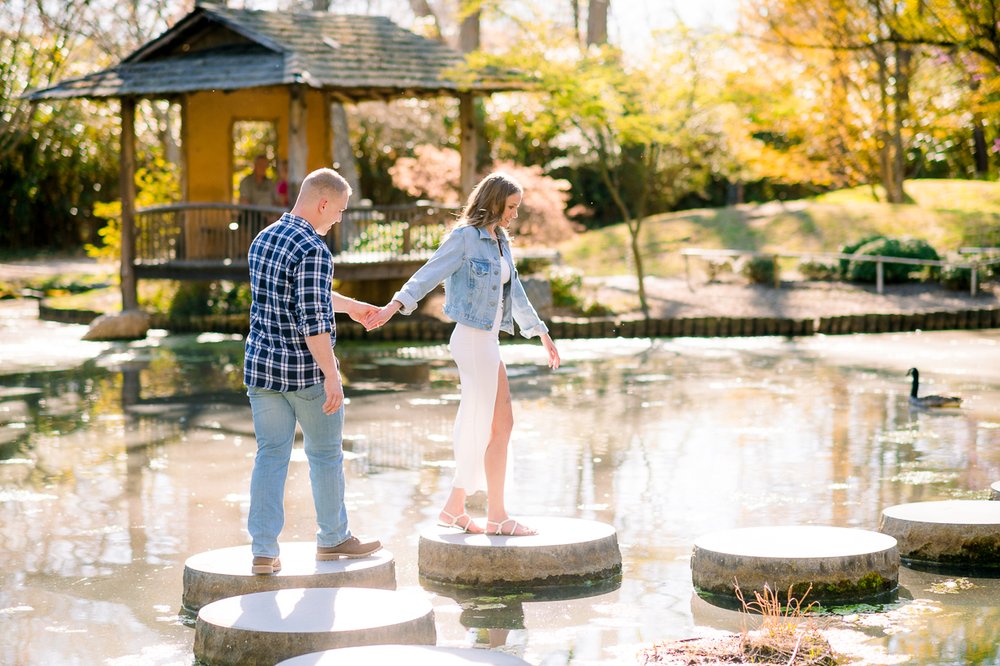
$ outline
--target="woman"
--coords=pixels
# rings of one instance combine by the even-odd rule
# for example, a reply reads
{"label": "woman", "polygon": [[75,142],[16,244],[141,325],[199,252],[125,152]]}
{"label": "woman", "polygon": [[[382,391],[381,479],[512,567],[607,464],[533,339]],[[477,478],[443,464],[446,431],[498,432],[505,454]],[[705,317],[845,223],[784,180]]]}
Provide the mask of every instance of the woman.
{"label": "woman", "polygon": [[[507,374],[499,352],[498,330],[514,333],[512,320],[516,320],[524,337],[540,336],[549,358],[549,367],[559,368],[560,357],[546,327],[529,302],[512,260],[507,229],[516,218],[524,189],[513,179],[504,173],[493,173],[482,180],[473,190],[456,228],[451,232],[428,262],[420,268],[380,311],[372,314],[365,323],[369,329],[383,325],[398,311],[409,315],[427,293],[444,280],[446,293],[445,313],[456,322],[449,346],[460,372],[461,398],[454,431],[456,470],[452,491],[438,518],[442,525],[473,533],[519,536],[537,533],[508,516],[504,503],[504,488],[508,446],[513,423],[512,408]],[[487,519],[484,531],[465,510],[466,496],[479,490],[487,491]]]}

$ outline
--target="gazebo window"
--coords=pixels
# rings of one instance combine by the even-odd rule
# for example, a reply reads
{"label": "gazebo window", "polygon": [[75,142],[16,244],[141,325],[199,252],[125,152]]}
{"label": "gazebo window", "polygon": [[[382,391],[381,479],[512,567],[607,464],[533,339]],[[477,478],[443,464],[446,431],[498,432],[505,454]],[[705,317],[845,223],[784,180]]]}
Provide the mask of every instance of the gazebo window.
{"label": "gazebo window", "polygon": [[231,136],[232,146],[232,201],[237,202],[239,198],[239,184],[243,177],[252,173],[256,155],[265,155],[270,165],[267,174],[269,179],[276,181],[276,172],[278,153],[278,135],[277,120],[235,120],[232,124]]}

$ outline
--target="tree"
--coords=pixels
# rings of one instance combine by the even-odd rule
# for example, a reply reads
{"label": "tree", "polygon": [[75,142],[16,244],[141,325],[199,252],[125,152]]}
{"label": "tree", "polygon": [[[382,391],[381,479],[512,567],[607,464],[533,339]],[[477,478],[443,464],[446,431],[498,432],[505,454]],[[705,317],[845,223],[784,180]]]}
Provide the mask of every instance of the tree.
{"label": "tree", "polygon": [[612,46],[592,47],[581,53],[575,46],[575,38],[548,25],[523,26],[527,38],[499,58],[481,57],[474,61],[475,66],[505,66],[532,73],[530,81],[546,94],[545,111],[538,116],[539,134],[547,137],[552,126],[559,127],[571,158],[587,163],[597,170],[630,234],[630,257],[636,274],[641,310],[649,317],[640,234],[654,196],[671,204],[706,182],[711,170],[704,156],[713,154],[719,138],[710,128],[709,116],[701,100],[702,90],[696,39],[682,32],[671,35],[675,49],[656,49],[643,64],[628,64],[620,51]]}

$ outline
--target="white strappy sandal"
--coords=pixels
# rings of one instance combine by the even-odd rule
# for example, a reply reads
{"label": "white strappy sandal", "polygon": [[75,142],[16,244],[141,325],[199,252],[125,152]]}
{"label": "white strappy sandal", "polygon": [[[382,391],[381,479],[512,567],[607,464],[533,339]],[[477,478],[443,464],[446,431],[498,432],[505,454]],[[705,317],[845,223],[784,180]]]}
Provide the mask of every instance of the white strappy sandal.
{"label": "white strappy sandal", "polygon": [[[486,529],[486,533],[491,535],[506,536],[530,536],[538,534],[537,530],[521,524],[513,518],[508,518],[499,522],[487,520]],[[508,530],[503,527],[508,523],[513,523],[513,527]],[[491,525],[497,526],[492,530]],[[522,528],[524,532],[518,533]]]}
{"label": "white strappy sandal", "polygon": [[[464,532],[475,534],[480,532],[474,532],[470,530],[470,526],[479,528],[468,513],[464,511],[457,516],[443,510],[439,513],[447,518],[447,522],[439,519],[438,524],[443,527],[453,528],[458,529]],[[465,520],[464,524],[459,523],[464,518]]]}

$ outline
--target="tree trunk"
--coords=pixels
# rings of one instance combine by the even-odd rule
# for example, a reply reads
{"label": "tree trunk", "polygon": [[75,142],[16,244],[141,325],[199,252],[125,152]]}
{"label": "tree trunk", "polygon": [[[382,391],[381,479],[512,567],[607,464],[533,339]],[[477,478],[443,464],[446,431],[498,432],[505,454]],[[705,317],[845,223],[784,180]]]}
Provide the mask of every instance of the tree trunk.
{"label": "tree trunk", "polygon": [[409,4],[411,9],[418,18],[427,18],[431,19],[432,37],[439,41],[444,42],[443,34],[440,27],[440,22],[427,1],[428,0],[409,0]]}
{"label": "tree trunk", "polygon": [[589,0],[588,10],[587,33],[587,45],[602,44],[607,43],[608,32],[607,28],[608,22],[608,13],[610,0]]}
{"label": "tree trunk", "polygon": [[906,172],[906,141],[903,135],[904,123],[909,116],[909,84],[913,54],[913,50],[896,44],[895,49],[895,72],[894,93],[893,162],[892,183],[893,193],[890,201],[897,203],[905,202],[904,184]]}
{"label": "tree trunk", "polygon": [[641,219],[637,219],[633,222],[628,222],[627,226],[630,234],[630,246],[635,267],[635,272],[637,280],[637,292],[642,312],[645,319],[649,319],[649,310],[644,283],[644,268],[640,245],[639,241],[641,225]]}
{"label": "tree trunk", "polygon": [[579,44],[581,36],[580,29],[580,4],[579,0],[570,0],[573,20],[573,32],[575,40]]}
{"label": "tree trunk", "polygon": [[355,200],[361,198],[360,177],[357,161],[351,141],[347,111],[343,105],[331,100],[330,105],[330,114],[331,128],[333,135],[333,156],[334,165],[340,175],[345,178],[350,185],[353,192]]}
{"label": "tree trunk", "polygon": [[[485,111],[482,98],[478,97],[471,97],[471,116],[466,119],[472,123],[474,137],[468,153],[463,149],[463,156],[468,155],[472,162],[467,169],[463,166],[463,176],[470,174],[474,180],[476,174],[481,173],[490,163],[490,151],[485,130]],[[459,33],[459,50],[463,53],[469,53],[479,49],[481,44],[481,12],[477,10],[464,17],[461,22]],[[464,194],[468,194],[471,190],[465,191],[466,182],[463,177],[462,187]]]}
{"label": "tree trunk", "polygon": [[983,119],[981,115],[976,112],[973,116],[972,138],[973,140],[974,162],[975,176],[978,179],[984,179],[988,178],[989,172],[989,167],[988,152]]}

